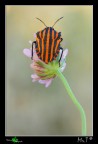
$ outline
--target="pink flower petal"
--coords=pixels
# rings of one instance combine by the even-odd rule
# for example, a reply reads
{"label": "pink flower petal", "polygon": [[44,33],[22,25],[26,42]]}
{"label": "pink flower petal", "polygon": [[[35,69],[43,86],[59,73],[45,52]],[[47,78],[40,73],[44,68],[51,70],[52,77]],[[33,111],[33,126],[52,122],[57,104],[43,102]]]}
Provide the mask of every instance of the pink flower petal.
{"label": "pink flower petal", "polygon": [[60,69],[61,72],[63,72],[66,66],[66,63],[64,63],[62,67]]}
{"label": "pink flower petal", "polygon": [[31,75],[32,81],[33,82],[34,82],[40,79],[40,77],[35,74],[33,74]]}
{"label": "pink flower petal", "polygon": [[65,57],[66,57],[68,53],[68,49],[65,49],[63,52],[62,58],[65,59]]}
{"label": "pink flower petal", "polygon": [[34,38],[36,38],[36,33],[34,33]]}
{"label": "pink flower petal", "polygon": [[36,52],[34,52],[33,57],[34,60],[39,60],[38,56],[37,56]]}
{"label": "pink flower petal", "polygon": [[49,87],[49,86],[51,83],[53,79],[51,79],[53,78],[49,79],[45,85],[46,88]]}
{"label": "pink flower petal", "polygon": [[[61,60],[61,61],[65,59],[68,53],[68,49],[65,49],[63,52],[63,54]],[[62,50],[60,50],[60,57],[62,53]]]}
{"label": "pink flower petal", "polygon": [[25,48],[23,51],[23,52],[27,57],[31,57],[31,49],[29,49]]}
{"label": "pink flower petal", "polygon": [[44,84],[46,88],[50,85],[53,79],[54,78],[50,78],[52,79],[42,80],[40,78],[39,83]]}
{"label": "pink flower petal", "polygon": [[46,82],[46,80],[41,80],[40,78],[39,83],[41,84],[45,84]]}
{"label": "pink flower petal", "polygon": [[36,79],[40,77],[39,76],[35,74],[32,74],[31,77],[32,78]]}

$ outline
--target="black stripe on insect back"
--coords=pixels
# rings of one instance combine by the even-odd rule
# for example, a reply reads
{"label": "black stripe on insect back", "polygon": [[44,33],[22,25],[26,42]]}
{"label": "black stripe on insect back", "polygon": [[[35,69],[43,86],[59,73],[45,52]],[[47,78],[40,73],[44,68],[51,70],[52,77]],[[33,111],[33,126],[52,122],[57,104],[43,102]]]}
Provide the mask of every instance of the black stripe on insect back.
{"label": "black stripe on insect back", "polygon": [[55,52],[56,44],[57,40],[55,40],[54,43],[53,54],[53,58],[55,54]]}
{"label": "black stripe on insect back", "polygon": [[41,33],[41,38],[43,38],[43,34],[44,30],[42,30]]}
{"label": "black stripe on insect back", "polygon": [[39,33],[38,31],[36,34],[36,35],[39,39],[40,38]]}
{"label": "black stripe on insect back", "polygon": [[57,43],[58,37],[54,40],[54,45],[53,54],[53,58],[55,55],[55,51]]}
{"label": "black stripe on insect back", "polygon": [[[56,48],[57,38],[56,38],[56,33],[58,33],[54,30],[54,38],[55,40],[54,40],[53,58],[55,56],[55,48]],[[56,39],[55,38],[56,38]]]}
{"label": "black stripe on insect back", "polygon": [[44,41],[44,52],[43,57],[43,61],[45,61],[46,55],[46,47],[47,37],[48,29],[50,28],[46,28]]}
{"label": "black stripe on insect back", "polygon": [[54,29],[54,40],[56,37],[56,31]]}
{"label": "black stripe on insect back", "polygon": [[40,37],[39,41],[40,47],[40,55],[42,52],[42,39]]}
{"label": "black stripe on insect back", "polygon": [[52,30],[53,30],[50,26],[50,34],[49,45],[48,58],[48,63],[50,60],[51,51],[52,41]]}
{"label": "black stripe on insect back", "polygon": [[40,35],[40,41],[39,39],[40,47],[40,59],[42,60],[43,59],[41,55],[42,55],[42,42],[43,34],[44,30],[40,31],[41,34]]}

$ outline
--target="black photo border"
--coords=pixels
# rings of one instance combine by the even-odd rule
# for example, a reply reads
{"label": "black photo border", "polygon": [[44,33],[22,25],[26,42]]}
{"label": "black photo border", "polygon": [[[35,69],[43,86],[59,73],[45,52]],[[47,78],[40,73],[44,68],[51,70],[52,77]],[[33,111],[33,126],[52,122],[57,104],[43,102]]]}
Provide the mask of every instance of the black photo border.
{"label": "black photo border", "polygon": [[[0,51],[1,67],[0,73],[1,71],[1,80],[2,78],[1,86],[1,90],[2,90],[0,99],[1,97],[0,103],[1,101],[0,107],[1,105],[0,112],[0,117],[1,121],[0,126],[0,143],[12,143],[11,141],[7,141],[7,139],[11,139],[14,137],[5,136],[5,6],[8,5],[28,5],[27,3],[28,1],[14,1],[10,0],[8,1],[3,2],[5,3],[0,4],[0,12],[1,16],[0,17],[1,35],[0,39],[1,43],[0,45],[1,45]],[[79,139],[83,139],[85,142],[85,143],[94,144],[97,142],[96,129],[96,124],[95,120],[97,119],[95,115],[94,116],[94,111],[96,110],[97,94],[96,97],[93,97],[93,136],[86,136],[87,137],[73,136],[74,137],[70,136],[20,136],[22,137],[16,136],[20,142],[21,140],[23,144],[33,144],[34,142],[38,143],[36,142],[44,143],[42,142],[49,143],[47,142],[52,143],[52,142],[57,143],[57,142],[61,144],[64,143],[68,143],[66,142],[73,144],[80,143],[84,143],[78,141]],[[64,4],[58,4],[59,1],[54,2],[56,4],[52,4],[54,3],[49,1],[47,1],[47,3],[42,1],[38,2],[39,1],[33,2],[35,1],[30,1],[29,4],[30,5],[93,5],[93,22],[94,20],[94,9],[95,3],[93,1],[87,0],[89,1],[83,0],[75,0],[69,3],[68,1],[63,1],[61,2]],[[93,40],[93,50],[94,48],[94,38]],[[93,75],[93,81],[95,78],[93,73]],[[86,140],[87,138],[88,140],[88,142],[86,142]],[[92,137],[92,140],[89,139],[91,137]],[[94,65],[94,61],[93,63],[93,67]],[[48,139],[48,140],[46,139],[47,137]],[[94,56],[93,54],[93,56],[94,59]],[[65,4],[63,3],[65,2]],[[93,34],[94,36],[94,33]],[[94,54],[94,51],[93,53]],[[93,72],[94,74],[94,71]]]}

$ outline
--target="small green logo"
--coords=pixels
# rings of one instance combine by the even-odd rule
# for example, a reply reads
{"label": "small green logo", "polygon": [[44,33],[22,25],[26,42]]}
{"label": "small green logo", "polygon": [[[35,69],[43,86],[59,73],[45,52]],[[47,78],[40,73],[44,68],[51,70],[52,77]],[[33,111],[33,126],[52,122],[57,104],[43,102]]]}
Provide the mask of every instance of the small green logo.
{"label": "small green logo", "polygon": [[19,143],[23,141],[18,141],[18,138],[14,137],[10,140],[11,139],[6,139],[6,141],[10,141],[14,143]]}

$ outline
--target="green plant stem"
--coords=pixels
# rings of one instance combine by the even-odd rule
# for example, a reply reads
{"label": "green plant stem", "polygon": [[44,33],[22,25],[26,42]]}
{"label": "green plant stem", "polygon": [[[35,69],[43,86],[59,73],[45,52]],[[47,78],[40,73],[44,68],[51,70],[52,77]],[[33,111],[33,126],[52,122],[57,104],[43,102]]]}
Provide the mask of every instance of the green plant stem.
{"label": "green plant stem", "polygon": [[86,116],[84,111],[82,107],[76,98],[71,89],[66,79],[60,71],[58,70],[56,73],[59,78],[60,78],[64,85],[67,91],[67,92],[72,100],[73,102],[76,106],[80,112],[82,123],[82,136],[86,136]]}

